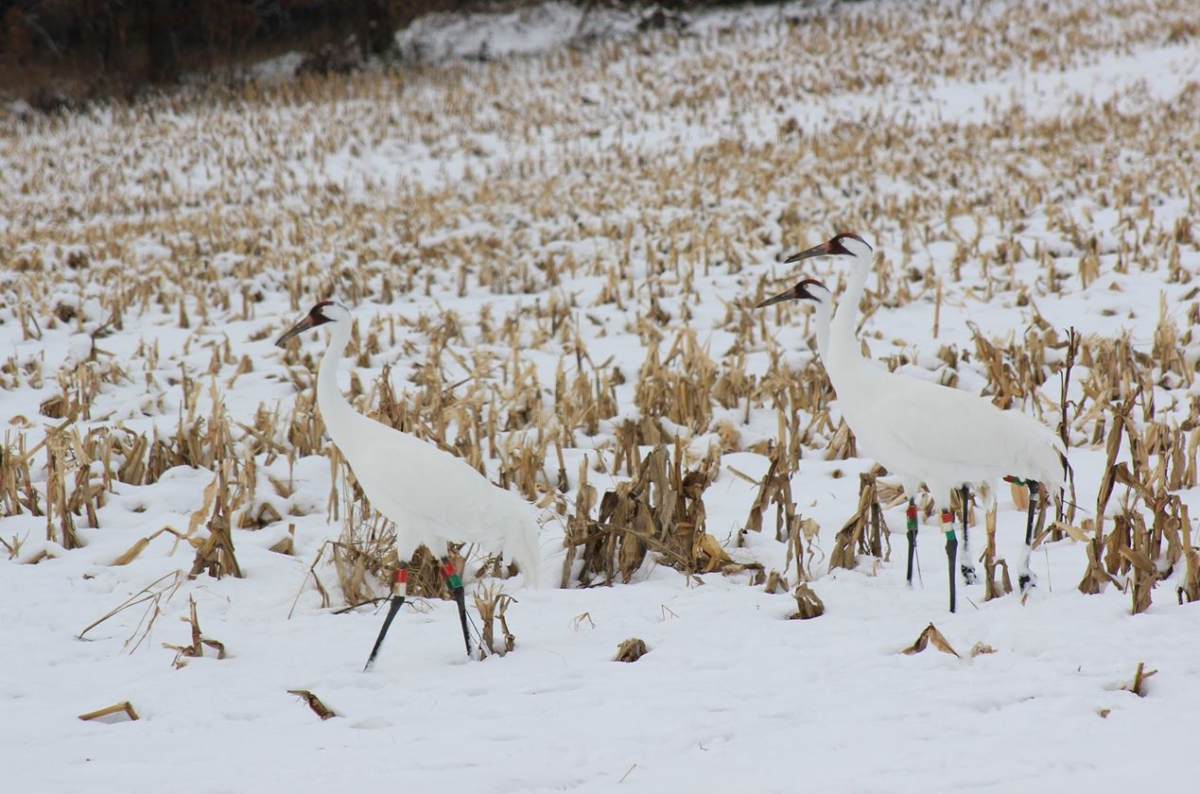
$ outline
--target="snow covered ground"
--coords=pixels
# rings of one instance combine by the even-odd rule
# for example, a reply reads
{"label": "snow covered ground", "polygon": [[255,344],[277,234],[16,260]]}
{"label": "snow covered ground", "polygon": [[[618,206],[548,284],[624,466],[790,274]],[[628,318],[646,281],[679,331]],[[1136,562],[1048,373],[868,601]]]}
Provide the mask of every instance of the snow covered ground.
{"label": "snow covered ground", "polygon": [[[820,525],[808,571],[827,611],[815,620],[788,620],[796,601],[752,584],[750,572],[690,576],[649,560],[628,584],[559,590],[564,522],[551,505],[561,451],[568,511],[586,457],[591,485],[607,491],[621,423],[649,416],[683,439],[692,463],[719,448],[721,473],[704,494],[708,530],[738,559],[794,576],[770,515],[736,547],[780,426],[780,384],[819,376],[804,308],[754,312],[752,305],[802,275],[781,260],[846,228],[863,234],[881,257],[861,332],[873,356],[912,374],[991,394],[997,387],[972,334],[1010,349],[1009,366],[1073,325],[1094,352],[1127,345],[1147,380],[1135,427],[1197,438],[1197,151],[1200,140],[1200,34],[1186,0],[1015,2],[803,4],[728,10],[692,18],[686,29],[634,34],[566,48],[579,26],[561,5],[507,16],[489,26],[445,21],[415,30],[432,62],[406,71],[193,93],[50,119],[0,118],[0,412],[5,435],[0,537],[0,759],[5,791],[269,791],[448,786],[476,791],[1116,792],[1147,784],[1187,791],[1199,771],[1192,718],[1200,706],[1200,610],[1176,603],[1186,566],[1177,564],[1139,615],[1118,583],[1084,596],[1085,544],[1069,539],[1041,544],[1031,560],[1039,583],[1025,600],[960,585],[958,614],[946,612],[945,558],[935,517],[922,524],[919,586],[904,587],[903,506],[891,506],[892,558],[828,571],[835,533],[855,510],[866,458],[826,459],[840,419],[836,400],[800,408],[801,454],[790,483],[798,512]],[[525,448],[545,456],[542,590],[507,585],[515,651],[477,663],[464,658],[452,601],[417,601],[402,611],[374,671],[361,670],[382,616],[367,607],[335,616],[344,601],[328,558],[316,570],[332,599],[327,608],[307,571],[323,545],[343,534],[344,501],[331,516],[332,467],[319,448],[298,456],[323,334],[306,334],[299,359],[275,349],[273,339],[328,294],[352,307],[368,350],[342,371],[342,387],[373,409],[384,374],[427,437],[439,418],[428,406],[448,386],[444,442],[469,441],[497,480]],[[203,440],[145,485],[119,482],[72,517],[81,547],[64,548],[60,514],[43,515],[58,486],[132,459],[86,460],[87,439],[191,436]],[[204,539],[207,491],[225,459],[258,477],[244,513],[266,517],[232,533],[244,578],[187,578],[195,550],[163,527]],[[1077,362],[1070,387],[1078,526],[1093,523],[1112,411],[1134,386],[1118,377],[1111,396],[1088,393],[1107,362]],[[654,349],[668,372],[684,366],[668,352],[690,330],[719,382],[749,384],[726,406],[716,396],[695,423],[652,415],[639,376]],[[615,415],[564,428],[558,374],[611,383]],[[1058,423],[1061,347],[1035,359],[1046,381],[1015,407]],[[997,550],[1016,566],[1025,520],[1005,487],[999,494]],[[190,645],[189,598],[202,631],[228,654],[181,659],[167,645]],[[959,654],[902,652],[932,622]],[[140,719],[80,721],[79,715],[126,700]],[[1105,517],[1109,529],[1123,506],[1154,519],[1119,483]],[[650,651],[631,665],[613,662],[619,643],[636,636]],[[339,716],[322,722],[292,690],[309,690]],[[842,267],[819,259],[801,272],[839,284]],[[160,597],[93,624],[147,588]],[[1189,484],[1177,496],[1200,515],[1200,490]],[[112,564],[142,538],[152,538],[126,565]],[[294,555],[270,550],[294,528]],[[1138,663],[1157,672],[1132,693]],[[488,63],[441,58],[477,54],[487,41]],[[12,479],[27,452],[31,483]]]}

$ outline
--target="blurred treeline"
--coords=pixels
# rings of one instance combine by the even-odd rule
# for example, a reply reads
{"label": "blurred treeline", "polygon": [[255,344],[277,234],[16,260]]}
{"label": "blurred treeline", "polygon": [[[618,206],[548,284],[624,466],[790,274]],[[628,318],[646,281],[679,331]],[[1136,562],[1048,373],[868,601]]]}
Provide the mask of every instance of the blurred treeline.
{"label": "blurred treeline", "polygon": [[[503,10],[533,4],[538,0],[0,0],[0,102],[18,97],[46,110],[101,96],[134,96],[145,87],[175,83],[183,74],[236,75],[241,67],[284,52],[298,51],[305,54],[298,71],[328,72],[352,70],[371,57],[394,55],[395,33],[426,13],[445,11]],[[566,0],[582,7],[618,7],[659,16],[696,7],[722,4],[722,0]]]}
{"label": "blurred treeline", "polygon": [[484,7],[480,0],[0,0],[0,97],[20,97],[37,102],[39,91],[65,95],[64,102],[102,94],[131,94],[145,86],[173,83],[184,73],[211,71],[229,73],[248,63],[283,52],[301,50],[315,71],[343,67],[392,50],[395,32],[426,12]]}

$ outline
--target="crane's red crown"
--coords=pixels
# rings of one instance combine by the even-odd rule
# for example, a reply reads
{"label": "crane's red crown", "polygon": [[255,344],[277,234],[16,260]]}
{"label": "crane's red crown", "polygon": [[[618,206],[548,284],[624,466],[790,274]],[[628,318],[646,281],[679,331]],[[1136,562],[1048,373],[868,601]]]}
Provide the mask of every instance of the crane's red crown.
{"label": "crane's red crown", "polygon": [[335,305],[333,301],[322,301],[314,305],[310,312],[290,329],[277,339],[275,343],[276,347],[283,347],[287,341],[295,337],[303,332],[327,323],[333,322],[335,318],[327,316],[324,312],[325,308]]}
{"label": "crane's red crown", "polygon": [[848,240],[854,240],[866,246],[869,250],[872,247],[859,235],[852,232],[844,232],[836,234],[827,244],[828,248],[828,253],[834,255],[852,255],[850,251],[846,249],[844,242]]}
{"label": "crane's red crown", "polygon": [[862,237],[854,233],[839,233],[828,241],[796,254],[786,259],[785,263],[793,263],[820,256],[856,256],[855,251],[845,245],[848,241],[852,241],[866,248],[868,252],[872,250],[870,245],[865,242]]}
{"label": "crane's red crown", "polygon": [[825,286],[818,280],[810,278],[802,279],[795,287],[794,290],[798,299],[815,299],[815,295],[808,288],[813,286],[823,288]]}
{"label": "crane's red crown", "polygon": [[334,305],[334,302],[330,300],[323,300],[314,305],[309,314],[313,319],[313,326],[332,321],[323,313],[323,308]]}

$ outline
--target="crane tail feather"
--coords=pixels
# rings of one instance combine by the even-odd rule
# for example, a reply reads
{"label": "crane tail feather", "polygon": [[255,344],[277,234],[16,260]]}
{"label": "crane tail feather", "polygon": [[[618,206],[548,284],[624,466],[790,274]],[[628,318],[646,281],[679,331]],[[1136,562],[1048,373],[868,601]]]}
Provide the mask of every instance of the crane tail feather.
{"label": "crane tail feather", "polygon": [[538,537],[535,523],[534,528],[526,525],[511,534],[506,543],[505,548],[511,562],[515,562],[523,575],[528,586],[536,589],[539,584],[539,567],[540,559]]}

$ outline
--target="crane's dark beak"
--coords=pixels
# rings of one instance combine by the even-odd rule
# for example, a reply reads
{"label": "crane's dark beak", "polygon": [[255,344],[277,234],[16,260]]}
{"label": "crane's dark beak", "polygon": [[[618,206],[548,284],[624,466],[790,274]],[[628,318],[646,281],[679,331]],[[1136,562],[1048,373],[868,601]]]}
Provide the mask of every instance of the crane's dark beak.
{"label": "crane's dark beak", "polygon": [[809,293],[806,288],[805,282],[801,282],[794,287],[765,300],[756,306],[757,310],[774,304],[791,300],[814,300],[814,296]]}
{"label": "crane's dark beak", "polygon": [[755,309],[761,309],[777,303],[798,299],[797,298],[795,287],[765,300],[757,305]]}
{"label": "crane's dark beak", "polygon": [[287,341],[300,334],[314,327],[315,323],[311,313],[296,324],[290,329],[276,340],[275,345],[278,347],[284,347]]}
{"label": "crane's dark beak", "polygon": [[812,258],[822,256],[831,255],[830,246],[829,242],[826,242],[792,256],[784,261],[789,264]]}

